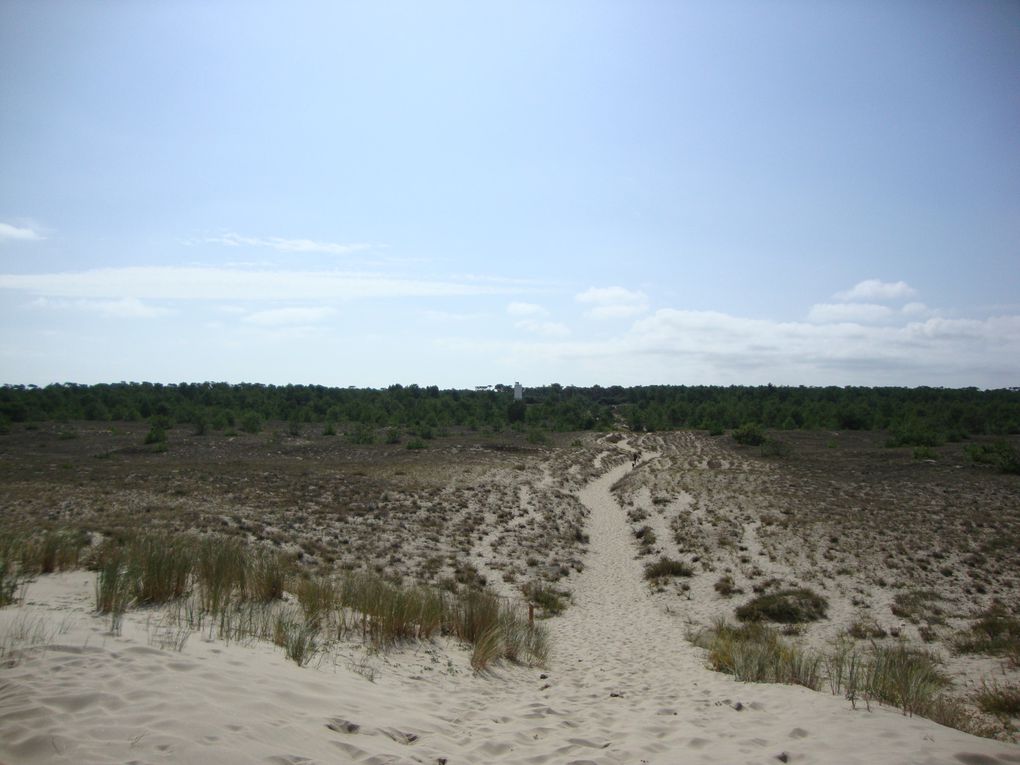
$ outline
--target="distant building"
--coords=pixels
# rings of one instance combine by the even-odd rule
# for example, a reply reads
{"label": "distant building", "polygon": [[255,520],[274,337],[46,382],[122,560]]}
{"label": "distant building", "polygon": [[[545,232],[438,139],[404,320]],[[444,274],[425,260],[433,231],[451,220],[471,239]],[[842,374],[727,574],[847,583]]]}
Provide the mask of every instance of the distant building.
{"label": "distant building", "polygon": [[519,382],[515,382],[514,387],[514,400],[519,401],[523,400],[523,388]]}

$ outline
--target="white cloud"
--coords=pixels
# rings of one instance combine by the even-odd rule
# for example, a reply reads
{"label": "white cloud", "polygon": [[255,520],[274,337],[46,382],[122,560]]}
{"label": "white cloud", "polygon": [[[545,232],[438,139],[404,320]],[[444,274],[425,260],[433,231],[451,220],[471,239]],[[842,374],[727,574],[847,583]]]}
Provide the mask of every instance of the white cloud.
{"label": "white cloud", "polygon": [[228,233],[220,236],[206,238],[205,242],[220,244],[233,247],[245,246],[254,247],[266,247],[282,252],[321,253],[339,255],[345,255],[368,249],[372,246],[364,243],[340,243],[322,242],[306,239],[290,239],[278,237],[258,237],[244,236],[234,233]]}
{"label": "white cloud", "polygon": [[886,306],[867,303],[837,303],[833,304],[816,304],[809,310],[808,319],[813,322],[871,322],[880,321],[888,318],[894,314],[893,310]]}
{"label": "white cloud", "polygon": [[261,326],[272,327],[295,325],[305,325],[318,323],[335,314],[335,309],[328,307],[289,307],[291,308],[270,309],[250,314],[241,319],[245,322]]}
{"label": "white cloud", "polygon": [[634,316],[644,313],[648,310],[649,301],[647,296],[644,292],[630,290],[617,286],[602,288],[591,288],[575,296],[575,300],[580,303],[593,306],[584,314],[590,318],[601,319],[622,318]]}
{"label": "white cloud", "polygon": [[628,332],[597,341],[548,339],[507,343],[495,341],[446,341],[457,352],[495,356],[508,369],[537,369],[550,376],[571,375],[573,383],[646,384],[651,380],[664,383],[711,384],[900,385],[928,385],[1005,387],[1020,379],[1020,316],[1012,315],[979,320],[930,318],[901,325],[879,324],[784,322],[744,318],[716,312],[663,309],[634,323]]}
{"label": "white cloud", "polygon": [[483,284],[467,284],[462,282],[394,277],[383,274],[333,271],[294,271],[191,267],[160,267],[96,268],[90,271],[31,274],[0,274],[0,288],[20,290],[37,295],[72,298],[130,298],[160,300],[316,300],[414,297],[446,297],[491,294],[504,294],[517,291],[510,286],[496,282]]}
{"label": "white cloud", "polygon": [[551,322],[529,319],[516,322],[515,327],[533,333],[550,337],[564,337],[570,335],[571,331],[565,324],[555,322]]}
{"label": "white cloud", "polygon": [[112,318],[155,318],[168,315],[174,312],[169,309],[144,303],[136,298],[127,297],[113,300],[92,300],[88,299],[68,300],[55,300],[44,298],[40,298],[32,302],[32,306],[36,308],[70,310],[81,310],[93,312]]}
{"label": "white cloud", "polygon": [[860,282],[849,290],[834,294],[835,299],[843,301],[878,300],[893,300],[910,298],[916,295],[916,291],[906,283],[902,281],[892,282],[883,282],[877,279],[868,279]]}
{"label": "white cloud", "polygon": [[476,322],[484,320],[489,317],[483,313],[462,313],[438,310],[426,310],[421,313],[422,317],[428,321],[436,323],[447,323]]}
{"label": "white cloud", "polygon": [[507,313],[514,316],[543,316],[548,315],[548,311],[543,307],[537,304],[522,302],[510,302],[507,307]]}
{"label": "white cloud", "polygon": [[901,310],[901,314],[908,316],[921,316],[931,313],[930,309],[923,303],[919,302],[912,302],[903,306]]}
{"label": "white cloud", "polygon": [[40,240],[44,238],[36,231],[31,228],[25,227],[20,227],[5,223],[0,222],[0,242],[9,241],[31,241]]}

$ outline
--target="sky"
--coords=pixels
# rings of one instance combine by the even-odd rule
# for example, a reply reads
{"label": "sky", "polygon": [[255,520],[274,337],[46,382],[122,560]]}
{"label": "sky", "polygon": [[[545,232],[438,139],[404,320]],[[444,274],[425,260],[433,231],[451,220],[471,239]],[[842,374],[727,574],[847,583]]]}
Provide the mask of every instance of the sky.
{"label": "sky", "polygon": [[169,2],[0,0],[0,384],[239,381],[377,387],[398,383],[463,388],[500,383],[587,385],[712,384],[967,386],[995,388],[1020,386],[1020,2],[979,0],[499,2]]}

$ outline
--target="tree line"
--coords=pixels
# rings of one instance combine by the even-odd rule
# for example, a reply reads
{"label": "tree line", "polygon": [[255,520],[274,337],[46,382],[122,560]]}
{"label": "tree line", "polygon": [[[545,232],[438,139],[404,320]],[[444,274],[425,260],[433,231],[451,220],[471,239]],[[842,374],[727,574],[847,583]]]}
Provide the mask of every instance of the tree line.
{"label": "tree line", "polygon": [[527,389],[524,401],[514,401],[510,385],[471,390],[395,385],[380,389],[293,385],[233,384],[212,382],[171,384],[123,382],[93,385],[67,383],[44,386],[6,385],[0,388],[0,424],[51,421],[122,421],[159,419],[169,425],[190,423],[202,428],[223,429],[241,423],[245,418],[296,423],[353,424],[367,427],[503,429],[509,427],[543,428],[554,431],[607,430],[624,424],[637,432],[689,428],[723,431],[751,423],[770,429],[888,430],[905,443],[923,443],[927,440],[955,440],[971,435],[1020,433],[1020,388],[991,390],[918,387],[692,386],[578,387],[555,384]]}

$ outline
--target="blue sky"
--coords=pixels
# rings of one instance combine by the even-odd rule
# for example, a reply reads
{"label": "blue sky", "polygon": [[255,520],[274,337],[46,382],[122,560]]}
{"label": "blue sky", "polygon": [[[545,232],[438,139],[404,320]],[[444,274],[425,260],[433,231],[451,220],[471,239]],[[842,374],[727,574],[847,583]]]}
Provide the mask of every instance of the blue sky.
{"label": "blue sky", "polygon": [[1020,386],[1020,4],[1013,2],[523,2],[505,3],[15,2],[0,1],[0,383],[211,380],[382,386],[395,382],[461,387],[500,382],[629,385],[657,383]]}

